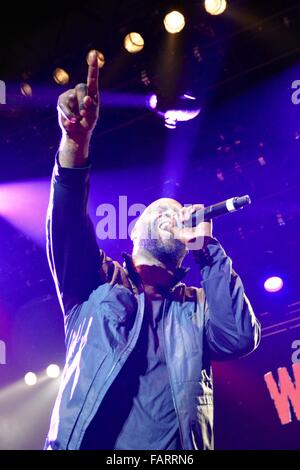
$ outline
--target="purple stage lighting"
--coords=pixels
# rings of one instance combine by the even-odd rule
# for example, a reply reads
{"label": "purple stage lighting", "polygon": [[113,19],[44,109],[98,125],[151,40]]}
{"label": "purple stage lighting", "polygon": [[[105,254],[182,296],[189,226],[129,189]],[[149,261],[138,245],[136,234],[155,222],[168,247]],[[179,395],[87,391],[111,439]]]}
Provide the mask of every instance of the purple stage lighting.
{"label": "purple stage lighting", "polygon": [[190,120],[194,118],[200,113],[200,109],[195,111],[185,110],[173,109],[175,110],[169,110],[164,114],[165,122],[165,126],[171,129],[175,129],[177,124],[177,122],[181,121],[181,122]]}
{"label": "purple stage lighting", "polygon": [[273,293],[277,292],[282,289],[283,285],[283,281],[280,277],[276,276],[273,276],[269,278],[264,282],[264,287],[267,292]]}
{"label": "purple stage lighting", "polygon": [[152,94],[148,99],[147,103],[149,108],[156,112],[156,114],[163,118],[165,123],[165,126],[171,129],[175,129],[178,122],[182,122],[191,120],[198,116],[201,110],[199,102],[197,98],[189,94],[184,94],[176,98],[167,98],[159,96]]}
{"label": "purple stage lighting", "polygon": [[49,178],[46,179],[6,183],[0,185],[0,215],[4,218],[12,225],[28,236],[40,245],[45,247],[45,220],[49,197],[49,189],[50,183]]}
{"label": "purple stage lighting", "polygon": [[156,94],[152,94],[148,97],[147,102],[147,106],[148,104],[149,108],[153,110],[156,109],[158,103],[158,99]]}

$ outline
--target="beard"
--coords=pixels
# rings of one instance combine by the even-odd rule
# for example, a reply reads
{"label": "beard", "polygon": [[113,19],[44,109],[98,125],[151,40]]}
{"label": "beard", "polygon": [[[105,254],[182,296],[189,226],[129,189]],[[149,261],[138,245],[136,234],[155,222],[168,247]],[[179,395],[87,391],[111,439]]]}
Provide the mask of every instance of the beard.
{"label": "beard", "polygon": [[139,246],[144,249],[151,253],[152,256],[167,266],[170,265],[178,266],[186,254],[187,253],[186,246],[180,241],[174,238],[163,239],[159,238],[153,238],[149,237],[140,240]]}

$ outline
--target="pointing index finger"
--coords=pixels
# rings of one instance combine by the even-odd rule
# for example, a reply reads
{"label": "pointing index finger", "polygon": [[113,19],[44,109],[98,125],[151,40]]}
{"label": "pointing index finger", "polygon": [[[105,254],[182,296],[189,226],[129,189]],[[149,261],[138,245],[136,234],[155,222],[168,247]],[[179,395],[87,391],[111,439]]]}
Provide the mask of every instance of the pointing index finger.
{"label": "pointing index finger", "polygon": [[97,55],[96,51],[92,51],[89,53],[88,60],[88,65],[87,86],[88,96],[95,98],[95,97],[98,93],[98,62]]}

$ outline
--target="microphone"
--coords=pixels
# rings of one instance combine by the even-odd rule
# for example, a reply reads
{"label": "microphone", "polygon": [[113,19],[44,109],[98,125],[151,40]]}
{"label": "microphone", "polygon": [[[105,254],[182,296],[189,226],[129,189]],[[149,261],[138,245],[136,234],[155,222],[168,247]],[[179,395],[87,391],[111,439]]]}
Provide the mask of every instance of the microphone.
{"label": "microphone", "polygon": [[197,224],[201,222],[210,220],[216,217],[224,215],[230,212],[233,212],[244,207],[246,205],[252,204],[249,195],[245,195],[240,197],[234,197],[213,205],[205,207],[203,210],[199,210],[192,214],[191,218],[192,226],[196,226]]}

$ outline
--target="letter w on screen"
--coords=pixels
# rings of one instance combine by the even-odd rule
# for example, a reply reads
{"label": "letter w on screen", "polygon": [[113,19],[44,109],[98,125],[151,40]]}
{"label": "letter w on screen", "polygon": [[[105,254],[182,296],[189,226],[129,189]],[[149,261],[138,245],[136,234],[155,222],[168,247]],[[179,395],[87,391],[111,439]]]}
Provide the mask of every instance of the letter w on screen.
{"label": "letter w on screen", "polygon": [[278,377],[279,381],[278,386],[271,372],[264,375],[264,378],[271,397],[273,399],[281,424],[289,424],[292,420],[290,405],[291,405],[297,419],[300,420],[300,362],[292,365],[294,376],[294,384],[286,368],[278,368]]}

